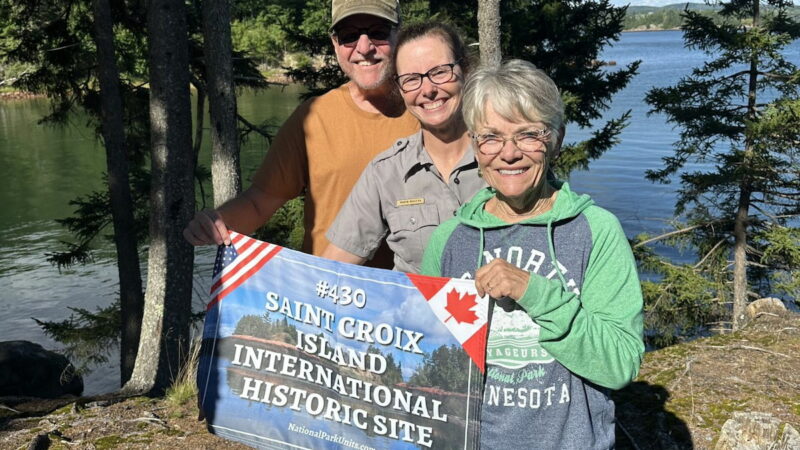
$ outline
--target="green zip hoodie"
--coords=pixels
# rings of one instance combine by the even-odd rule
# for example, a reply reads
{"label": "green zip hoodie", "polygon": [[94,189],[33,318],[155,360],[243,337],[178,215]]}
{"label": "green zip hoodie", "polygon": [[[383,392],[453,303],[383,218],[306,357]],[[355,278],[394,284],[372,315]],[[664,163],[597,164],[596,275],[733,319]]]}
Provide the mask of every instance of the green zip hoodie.
{"label": "green zip hoodie", "polygon": [[[422,274],[472,279],[476,269],[498,257],[532,274],[523,296],[516,301],[509,298],[497,299],[492,313],[487,352],[487,380],[481,416],[481,443],[486,448],[540,448],[612,448],[614,443],[614,408],[605,388],[619,389],[633,380],[638,372],[644,350],[642,337],[643,323],[641,290],[632,253],[618,220],[609,212],[595,205],[588,196],[572,193],[567,183],[555,183],[559,191],[551,211],[516,224],[507,224],[484,209],[485,203],[495,195],[491,188],[479,191],[471,201],[460,208],[456,217],[440,225],[431,237],[423,259]],[[524,429],[529,432],[522,437],[508,438],[510,432],[519,435]]]}

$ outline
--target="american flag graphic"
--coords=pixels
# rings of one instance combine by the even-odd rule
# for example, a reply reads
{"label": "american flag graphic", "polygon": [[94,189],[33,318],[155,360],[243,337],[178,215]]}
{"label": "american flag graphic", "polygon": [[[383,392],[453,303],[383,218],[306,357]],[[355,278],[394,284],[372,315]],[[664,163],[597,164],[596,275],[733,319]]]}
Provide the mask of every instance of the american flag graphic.
{"label": "american flag graphic", "polygon": [[217,255],[213,271],[212,284],[210,291],[211,299],[206,309],[209,309],[242,284],[260,269],[283,248],[282,247],[257,240],[236,232],[229,231],[232,243],[228,246],[220,246]]}

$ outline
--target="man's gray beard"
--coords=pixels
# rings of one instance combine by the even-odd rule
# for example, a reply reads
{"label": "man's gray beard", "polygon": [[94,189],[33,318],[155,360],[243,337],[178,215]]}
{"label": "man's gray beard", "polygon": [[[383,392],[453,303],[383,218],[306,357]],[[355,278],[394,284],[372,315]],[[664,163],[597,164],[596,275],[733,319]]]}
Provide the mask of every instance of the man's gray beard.
{"label": "man's gray beard", "polygon": [[[394,66],[389,62],[385,67],[383,71],[379,80],[374,83],[368,85],[364,85],[360,83],[353,78],[352,77],[348,77],[352,82],[358,86],[360,90],[367,91],[376,90],[384,87],[387,83],[392,84],[392,80],[391,79],[394,72]],[[393,94],[397,89],[390,89]]]}

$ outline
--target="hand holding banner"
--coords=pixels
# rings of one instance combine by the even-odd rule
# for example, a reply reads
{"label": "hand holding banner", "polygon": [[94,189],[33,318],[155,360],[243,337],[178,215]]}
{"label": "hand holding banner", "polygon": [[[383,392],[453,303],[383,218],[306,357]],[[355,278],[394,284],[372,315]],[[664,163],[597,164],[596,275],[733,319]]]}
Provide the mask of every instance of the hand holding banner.
{"label": "hand holding banner", "polygon": [[261,448],[477,448],[486,342],[488,299],[477,297],[472,281],[421,276],[350,265],[326,260],[232,233],[232,246],[220,247],[205,324],[198,380],[200,400],[210,428],[215,434]]}

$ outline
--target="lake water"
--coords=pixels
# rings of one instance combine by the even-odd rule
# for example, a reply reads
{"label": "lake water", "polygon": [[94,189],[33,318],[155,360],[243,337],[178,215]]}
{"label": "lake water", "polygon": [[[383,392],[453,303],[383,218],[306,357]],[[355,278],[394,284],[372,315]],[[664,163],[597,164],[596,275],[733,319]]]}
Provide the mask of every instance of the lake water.
{"label": "lake water", "polygon": [[[96,141],[84,118],[73,117],[71,127],[61,128],[37,125],[37,121],[48,109],[44,99],[0,103],[0,203],[4,208],[0,220],[0,312],[0,340],[26,339],[56,349],[59,344],[46,337],[32,319],[60,320],[70,316],[69,306],[91,309],[107,305],[117,297],[117,278],[111,242],[98,241],[95,259],[91,264],[59,272],[45,260],[45,253],[62,248],[59,241],[71,238],[54,220],[68,216],[72,211],[68,201],[102,187],[101,172],[105,170],[104,150]],[[661,157],[671,154],[671,146],[678,136],[660,115],[649,115],[643,96],[651,87],[672,85],[704,61],[704,54],[684,49],[679,31],[624,33],[620,42],[606,49],[601,59],[616,62],[619,67],[635,60],[642,60],[639,73],[625,90],[616,96],[606,118],[619,117],[625,110],[632,110],[631,124],[622,133],[620,144],[590,166],[590,170],[573,172],[570,181],[574,190],[592,195],[596,202],[616,213],[629,237],[643,232],[656,233],[667,228],[672,215],[676,185],[655,185],[643,178],[646,168],[661,167]],[[244,93],[239,98],[240,113],[251,122],[281,123],[296,106],[297,87],[273,89],[258,94]],[[118,366],[115,354],[110,362],[85,377],[87,395],[110,391],[118,387]],[[195,277],[195,308],[200,310],[206,300],[214,248],[197,250]],[[243,174],[247,179],[266,152],[267,144],[254,136],[243,148]],[[785,52],[795,64],[800,64],[800,42],[795,42]],[[569,128],[565,140],[572,141],[586,137],[590,131]],[[201,157],[201,162],[209,166],[207,150]]]}

